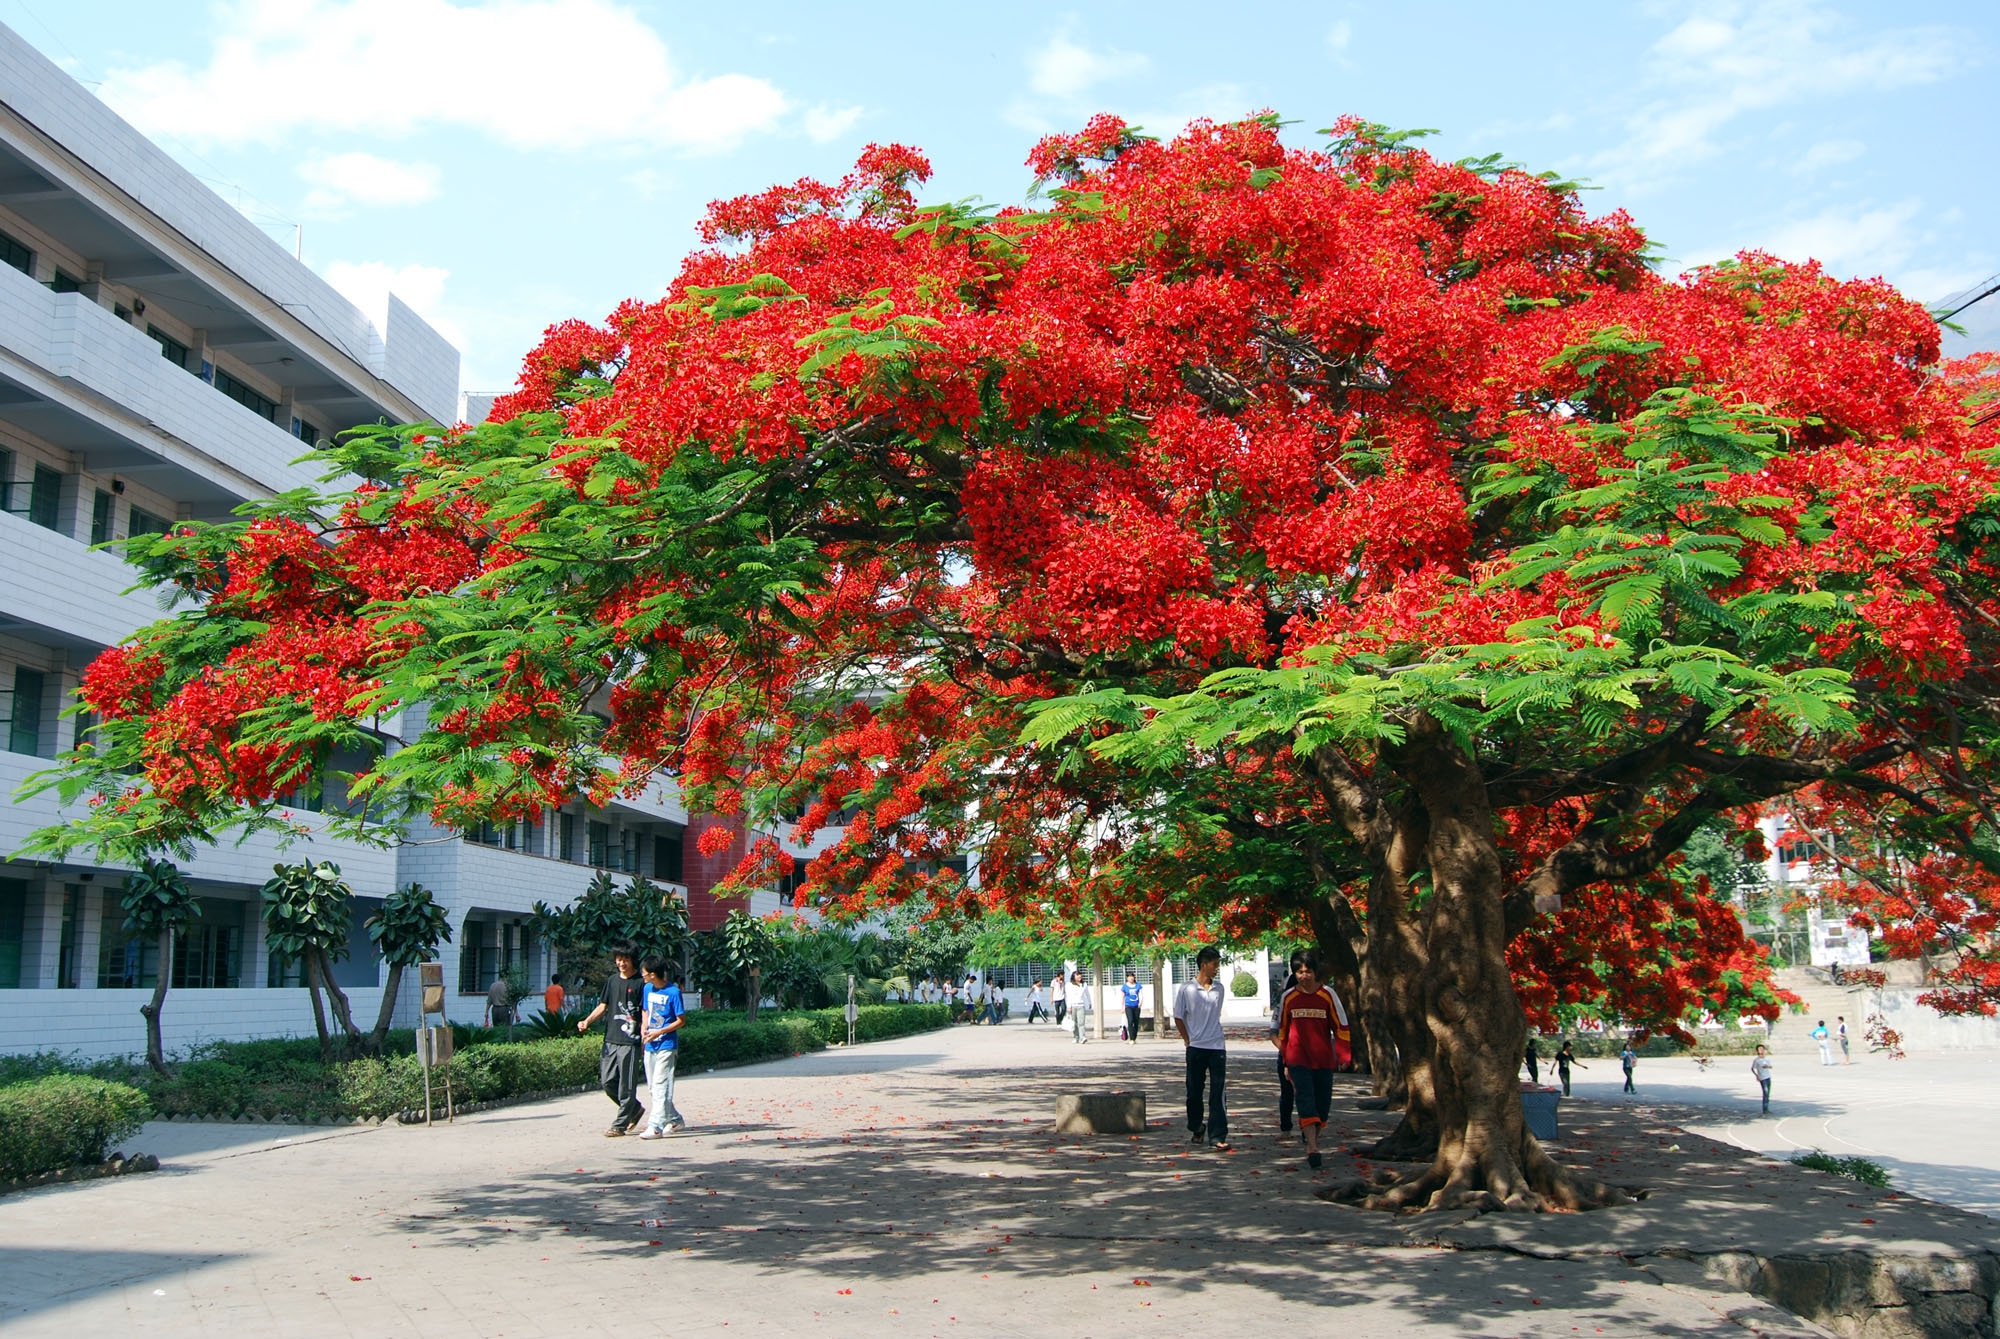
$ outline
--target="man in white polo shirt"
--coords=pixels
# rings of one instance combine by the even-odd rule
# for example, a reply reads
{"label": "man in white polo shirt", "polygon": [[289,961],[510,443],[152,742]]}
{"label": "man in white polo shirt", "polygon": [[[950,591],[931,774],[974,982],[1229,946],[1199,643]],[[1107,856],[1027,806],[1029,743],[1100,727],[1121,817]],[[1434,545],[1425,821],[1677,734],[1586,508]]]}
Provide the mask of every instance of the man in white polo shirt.
{"label": "man in white polo shirt", "polygon": [[[1174,1024],[1186,1048],[1186,1103],[1190,1143],[1210,1142],[1218,1150],[1229,1151],[1225,1097],[1226,1044],[1222,1024],[1223,988],[1219,981],[1220,952],[1211,946],[1200,949],[1196,961],[1196,980],[1179,985],[1175,995]],[[1208,1087],[1206,1126],[1203,1120],[1203,1085]]]}

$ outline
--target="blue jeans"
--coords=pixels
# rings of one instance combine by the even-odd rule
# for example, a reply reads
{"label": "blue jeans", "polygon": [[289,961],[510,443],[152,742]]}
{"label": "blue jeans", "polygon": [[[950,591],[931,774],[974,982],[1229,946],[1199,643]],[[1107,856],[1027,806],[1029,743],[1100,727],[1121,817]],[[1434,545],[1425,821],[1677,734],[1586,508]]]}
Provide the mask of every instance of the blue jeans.
{"label": "blue jeans", "polygon": [[1227,1116],[1225,1097],[1226,1049],[1189,1046],[1186,1052],[1186,1103],[1188,1128],[1191,1133],[1200,1133],[1204,1130],[1202,1093],[1205,1083],[1208,1089],[1206,1133],[1211,1140],[1222,1141],[1227,1139]]}

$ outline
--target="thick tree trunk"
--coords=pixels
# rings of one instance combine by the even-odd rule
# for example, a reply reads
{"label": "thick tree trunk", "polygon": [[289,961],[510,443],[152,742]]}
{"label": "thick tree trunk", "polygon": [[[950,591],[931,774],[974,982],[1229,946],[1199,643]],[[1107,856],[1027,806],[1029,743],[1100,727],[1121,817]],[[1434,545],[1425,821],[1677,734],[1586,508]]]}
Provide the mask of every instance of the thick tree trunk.
{"label": "thick tree trunk", "polygon": [[1426,968],[1421,977],[1423,1014],[1434,1047],[1429,1071],[1436,1102],[1439,1144],[1428,1168],[1415,1176],[1383,1179],[1361,1201],[1372,1208],[1585,1209],[1625,1201],[1624,1192],[1556,1165],[1525,1128],[1517,1075],[1526,1027],[1505,957],[1507,881],[1495,838],[1495,823],[1477,767],[1433,721],[1420,717],[1391,759],[1396,771],[1414,786],[1429,818],[1427,847],[1431,885],[1425,928]]}
{"label": "thick tree trunk", "polygon": [[147,1064],[158,1074],[166,1076],[161,1019],[164,1000],[168,992],[172,970],[174,933],[170,928],[160,931],[158,946],[158,964],[155,987],[150,1003],[141,1006],[140,1011],[146,1022],[147,1050]]}
{"label": "thick tree trunk", "polygon": [[367,1039],[366,1054],[379,1055],[384,1048],[390,1027],[404,969],[401,964],[391,963],[375,1024]]}
{"label": "thick tree trunk", "polygon": [[1403,1107],[1403,1118],[1392,1132],[1365,1151],[1369,1157],[1397,1161],[1424,1161],[1435,1156],[1438,1138],[1438,1106],[1433,1072],[1434,1040],[1424,1022],[1421,985],[1429,956],[1420,927],[1414,922],[1409,901],[1409,882],[1423,862],[1424,825],[1405,819],[1388,845],[1369,890],[1366,1005],[1378,1046],[1393,1065],[1387,1076],[1375,1076],[1376,1093]]}

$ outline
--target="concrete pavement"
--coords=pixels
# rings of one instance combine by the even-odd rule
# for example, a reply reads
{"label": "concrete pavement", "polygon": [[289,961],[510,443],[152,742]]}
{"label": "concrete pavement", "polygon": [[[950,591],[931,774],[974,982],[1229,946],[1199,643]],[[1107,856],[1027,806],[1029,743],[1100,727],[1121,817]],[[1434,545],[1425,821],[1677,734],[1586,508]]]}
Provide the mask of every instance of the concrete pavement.
{"label": "concrete pavement", "polygon": [[[610,1104],[595,1095],[499,1109],[439,1129],[151,1125],[131,1146],[163,1157],[162,1172],[0,1198],[0,1325],[9,1334],[472,1336],[758,1332],[1061,1335],[1336,1330],[1366,1336],[1823,1334],[1674,1255],[1692,1241],[1784,1250],[1893,1239],[1926,1250],[1943,1238],[1983,1240],[1983,1220],[1752,1159],[1613,1107],[1570,1109],[1564,1155],[1655,1192],[1643,1205],[1589,1215],[1393,1218],[1316,1201],[1313,1189],[1366,1168],[1337,1155],[1316,1178],[1275,1134],[1271,1050],[1255,1043],[1232,1047],[1233,1154],[1189,1148],[1180,1122],[1180,1048],[1173,1043],[1069,1045],[1055,1029],[1017,1025],[954,1030],[685,1079],[676,1096],[698,1133],[657,1143],[602,1138]],[[1144,1089],[1154,1124],[1144,1136],[1093,1139],[1050,1134],[1055,1093],[1080,1087]],[[1342,1083],[1332,1144],[1372,1138],[1387,1117],[1355,1109],[1359,1083]]]}

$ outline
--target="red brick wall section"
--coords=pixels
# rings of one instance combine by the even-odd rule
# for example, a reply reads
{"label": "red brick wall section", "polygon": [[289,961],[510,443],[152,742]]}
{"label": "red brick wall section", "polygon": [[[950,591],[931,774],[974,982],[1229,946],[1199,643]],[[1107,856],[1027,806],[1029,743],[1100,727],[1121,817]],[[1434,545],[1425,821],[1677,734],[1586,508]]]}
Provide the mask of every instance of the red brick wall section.
{"label": "red brick wall section", "polygon": [[[697,931],[715,929],[734,910],[748,910],[747,898],[718,898],[709,891],[737,867],[745,853],[745,831],[741,818],[712,815],[691,815],[684,839],[683,857],[690,928]],[[731,832],[731,842],[725,850],[713,856],[704,855],[699,847],[702,834],[715,826]]]}

